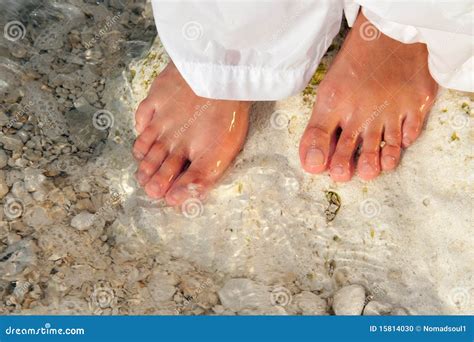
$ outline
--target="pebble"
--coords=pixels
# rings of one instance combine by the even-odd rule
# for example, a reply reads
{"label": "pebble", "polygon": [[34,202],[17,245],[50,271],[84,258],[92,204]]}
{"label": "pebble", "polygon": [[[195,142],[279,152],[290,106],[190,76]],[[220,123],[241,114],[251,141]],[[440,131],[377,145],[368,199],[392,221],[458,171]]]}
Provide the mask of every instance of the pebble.
{"label": "pebble", "polygon": [[12,186],[11,190],[11,194],[16,198],[20,200],[25,204],[29,204],[33,202],[32,196],[29,193],[26,189],[25,185],[23,181],[16,181]]}
{"label": "pebble", "polygon": [[9,189],[8,185],[7,185],[4,177],[0,177],[0,199],[4,198],[7,193],[8,195]]}
{"label": "pebble", "polygon": [[327,315],[327,304],[325,300],[313,293],[308,291],[304,291],[299,294],[295,296],[294,300],[296,305],[301,311],[303,315]]}
{"label": "pebble", "polygon": [[389,315],[391,312],[392,308],[390,305],[381,303],[377,301],[370,301],[365,307],[363,313],[363,315]]}
{"label": "pebble", "polygon": [[0,141],[3,145],[4,149],[12,151],[21,151],[23,146],[23,142],[20,137],[7,135],[0,133]]}
{"label": "pebble", "polygon": [[175,279],[171,276],[163,272],[155,272],[149,277],[148,288],[151,296],[155,302],[163,302],[168,301],[172,299],[176,291],[176,289],[174,285]]}
{"label": "pebble", "polygon": [[362,286],[354,284],[354,285],[345,286],[336,292],[333,299],[333,309],[336,315],[361,315],[364,308],[365,302],[365,290]]}
{"label": "pebble", "polygon": [[93,226],[95,218],[95,215],[92,214],[86,211],[82,211],[82,212],[75,216],[71,221],[71,226],[79,230],[87,230]]}
{"label": "pebble", "polygon": [[22,171],[17,170],[11,170],[6,173],[6,182],[8,186],[12,186],[15,182],[22,180],[24,176]]}
{"label": "pebble", "polygon": [[227,281],[223,287],[218,292],[220,300],[223,306],[233,311],[240,311],[246,309],[255,309],[269,307],[271,306],[271,296],[267,287],[256,283],[250,279],[242,278],[235,278]]}
{"label": "pebble", "polygon": [[26,210],[26,212],[23,216],[23,220],[27,225],[36,229],[52,224],[53,222],[52,218],[50,217],[50,213],[44,208],[39,206],[35,206],[35,207]]}
{"label": "pebble", "polygon": [[25,187],[29,192],[33,192],[38,190],[46,179],[46,178],[42,173],[42,171],[37,169],[31,168],[26,168],[24,172],[24,177]]}
{"label": "pebble", "polygon": [[4,168],[8,163],[8,156],[6,152],[2,149],[0,149],[0,168]]}

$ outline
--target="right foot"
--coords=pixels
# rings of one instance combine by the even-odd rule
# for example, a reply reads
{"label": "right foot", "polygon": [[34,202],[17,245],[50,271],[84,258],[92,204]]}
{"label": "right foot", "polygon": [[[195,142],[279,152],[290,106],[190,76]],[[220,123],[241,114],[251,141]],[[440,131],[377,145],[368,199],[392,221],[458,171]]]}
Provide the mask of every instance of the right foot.
{"label": "right foot", "polygon": [[190,89],[172,62],[155,79],[147,96],[138,107],[136,114],[136,128],[139,135],[133,147],[133,155],[140,161],[136,177],[139,183],[150,197],[157,199],[164,197],[169,205],[179,205],[190,197],[204,198],[209,189],[216,183],[241,149],[247,133],[250,102],[238,101],[215,100],[199,97]]}

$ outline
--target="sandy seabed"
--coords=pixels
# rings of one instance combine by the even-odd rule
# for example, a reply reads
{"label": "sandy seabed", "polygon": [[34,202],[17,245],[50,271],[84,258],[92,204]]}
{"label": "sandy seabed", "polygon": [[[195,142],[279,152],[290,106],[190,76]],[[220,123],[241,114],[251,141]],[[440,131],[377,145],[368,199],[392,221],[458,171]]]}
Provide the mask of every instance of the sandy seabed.
{"label": "sandy seabed", "polygon": [[[149,5],[101,6],[74,1],[62,7],[49,3],[37,17],[38,23],[25,25],[26,37],[17,41],[3,40],[0,46],[0,84],[2,93],[0,190],[3,209],[0,228],[0,313],[31,314],[357,314],[474,314],[473,145],[473,95],[441,89],[422,136],[406,151],[397,170],[366,183],[357,178],[345,184],[333,183],[326,174],[315,176],[304,173],[299,164],[298,147],[318,87],[282,101],[257,103],[252,107],[251,124],[246,146],[220,184],[204,203],[193,199],[180,208],[166,208],[162,202],[150,201],[132,178],[137,165],[129,153],[134,140],[133,111],[146,94],[151,82],[169,60],[157,37],[151,47],[139,41],[137,32],[153,25]],[[59,12],[72,23],[63,36],[50,38]],[[108,67],[102,64],[111,56],[116,57]],[[108,51],[117,42],[117,51]],[[322,62],[330,63],[331,53]]]}

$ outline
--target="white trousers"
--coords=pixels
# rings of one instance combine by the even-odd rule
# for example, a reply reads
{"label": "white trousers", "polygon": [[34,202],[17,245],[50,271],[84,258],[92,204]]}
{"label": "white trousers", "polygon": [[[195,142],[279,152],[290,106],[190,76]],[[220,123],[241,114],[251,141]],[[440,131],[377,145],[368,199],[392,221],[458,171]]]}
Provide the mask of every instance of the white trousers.
{"label": "white trousers", "polygon": [[[432,1],[426,0],[276,0],[269,1],[257,0],[152,0],[153,9],[159,37],[169,55],[184,78],[197,95],[217,99],[248,100],[276,100],[296,94],[306,86],[316,69],[322,57],[339,31],[344,12],[349,25],[353,24],[360,8],[369,21],[379,30],[388,36],[404,43],[426,43],[429,54],[429,69],[434,79],[444,87],[473,92],[474,63],[473,4],[471,0]],[[372,40],[378,32],[369,26],[359,33]]]}

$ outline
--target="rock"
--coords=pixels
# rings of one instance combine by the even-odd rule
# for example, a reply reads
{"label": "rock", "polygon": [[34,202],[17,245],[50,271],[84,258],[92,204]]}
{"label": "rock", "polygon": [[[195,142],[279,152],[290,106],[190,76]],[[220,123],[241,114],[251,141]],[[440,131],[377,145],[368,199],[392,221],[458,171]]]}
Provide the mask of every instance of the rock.
{"label": "rock", "polygon": [[74,217],[71,221],[71,226],[79,230],[87,230],[93,226],[95,219],[95,215],[92,214],[86,211],[83,211]]}
{"label": "rock", "polygon": [[23,147],[23,143],[20,137],[16,136],[6,135],[2,133],[0,133],[0,143],[4,144],[3,145],[3,148],[7,150],[20,152],[21,151]]}
{"label": "rock", "polygon": [[163,272],[155,272],[149,277],[148,287],[150,294],[155,302],[159,303],[160,302],[171,301],[176,291],[176,287],[174,286],[175,282],[175,278]]}
{"label": "rock", "polygon": [[41,151],[31,150],[33,149],[29,149],[24,153],[24,157],[28,160],[36,162],[42,159],[42,155]]}
{"label": "rock", "polygon": [[27,267],[35,264],[37,259],[36,255],[37,247],[33,241],[29,239],[23,239],[16,243],[11,245],[2,253],[0,253],[0,274],[4,277],[10,277],[16,275],[21,272]]}
{"label": "rock", "polygon": [[88,113],[80,112],[77,110],[73,110],[66,113],[66,118],[70,133],[70,138],[73,143],[78,149],[83,150],[87,150],[92,147],[96,147],[100,141],[106,139],[107,135],[106,131],[98,129],[94,126],[94,111],[89,111]]}
{"label": "rock", "polygon": [[381,303],[376,301],[370,301],[365,307],[363,313],[363,315],[389,315],[392,309],[391,305]]}
{"label": "rock", "polygon": [[53,223],[53,221],[51,217],[50,216],[50,212],[48,211],[44,208],[39,206],[35,206],[35,207],[26,210],[25,214],[23,216],[23,220],[27,225],[36,229],[40,227],[48,226],[49,225]]}
{"label": "rock", "polygon": [[307,291],[304,291],[294,297],[294,301],[297,306],[303,315],[327,315],[327,304],[325,300],[311,292]]}
{"label": "rock", "polygon": [[405,308],[397,307],[397,308],[392,309],[390,314],[396,316],[402,316],[409,315],[409,313]]}
{"label": "rock", "polygon": [[33,198],[32,197],[26,189],[23,181],[18,181],[13,184],[13,185],[11,189],[11,194],[17,199],[18,199],[27,205],[33,202]]}
{"label": "rock", "polygon": [[2,149],[0,149],[0,168],[4,168],[8,163],[8,158],[9,158],[5,151]]}
{"label": "rock", "polygon": [[8,195],[9,188],[7,182],[5,178],[5,171],[0,171],[0,199],[2,199],[7,193]]}
{"label": "rock", "polygon": [[233,311],[240,311],[246,309],[255,309],[269,307],[271,306],[271,298],[269,290],[267,287],[256,283],[249,279],[243,278],[229,279],[222,288],[218,292],[220,300],[223,306]]}
{"label": "rock", "polygon": [[6,173],[6,182],[8,186],[11,186],[18,181],[24,180],[23,179],[24,175],[22,174],[24,173],[18,170],[11,170]]}
{"label": "rock", "polygon": [[9,192],[9,188],[4,177],[0,177],[0,199],[4,198],[7,193]]}
{"label": "rock", "polygon": [[335,293],[333,300],[333,309],[336,315],[361,315],[365,304],[365,290],[362,286],[353,284],[342,288]]}
{"label": "rock", "polygon": [[32,192],[37,191],[41,186],[46,179],[41,170],[36,169],[32,168],[26,168],[24,172],[24,177],[25,187],[27,191]]}

